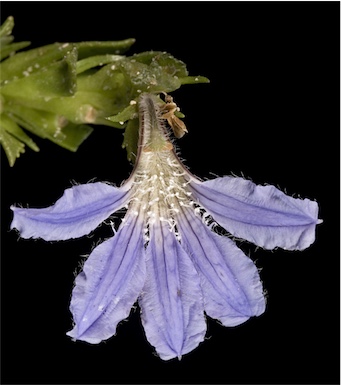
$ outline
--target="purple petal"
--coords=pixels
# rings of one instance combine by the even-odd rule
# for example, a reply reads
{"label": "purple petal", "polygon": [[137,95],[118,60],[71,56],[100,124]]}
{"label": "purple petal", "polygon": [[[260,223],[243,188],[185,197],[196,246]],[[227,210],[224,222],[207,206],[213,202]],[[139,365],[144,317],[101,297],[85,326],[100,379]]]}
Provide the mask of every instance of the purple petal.
{"label": "purple petal", "polygon": [[145,254],[143,246],[143,222],[135,217],[130,218],[126,223],[122,224],[114,237],[104,242],[95,248],[84,265],[83,271],[77,276],[72,295],[70,309],[73,314],[75,325],[73,329],[67,334],[73,338],[95,344],[107,339],[115,334],[117,324],[128,316],[132,307],[141,291],[145,281]]}
{"label": "purple petal", "polygon": [[176,357],[180,359],[182,355],[188,353],[198,346],[204,339],[206,328],[202,298],[202,294],[198,275],[188,256],[176,239],[174,233],[171,233],[167,225],[158,223],[151,228],[151,238],[147,250],[147,258],[146,262],[147,272],[147,280],[139,301],[142,313],[141,318],[148,339],[162,359],[167,360]]}
{"label": "purple petal", "polygon": [[90,233],[94,229],[114,212],[123,207],[126,203],[126,197],[127,191],[123,189],[114,187],[104,183],[99,182],[75,186],[65,190],[63,196],[53,205],[47,208],[35,209],[27,209],[11,206],[14,213],[14,217],[10,229],[17,228],[23,238],[41,238],[48,241],[57,240],[63,240],[80,237]]}
{"label": "purple petal", "polygon": [[184,209],[182,219],[179,223],[183,246],[190,256],[200,276],[204,299],[206,313],[211,317],[220,320],[224,326],[234,326],[243,323],[252,316],[257,316],[263,313],[265,309],[265,301],[261,282],[256,266],[235,244],[232,240],[227,237],[217,235],[196,216],[192,210]]}
{"label": "purple petal", "polygon": [[253,182],[239,178],[229,176],[198,183],[191,183],[193,193],[200,203],[216,221],[233,235],[247,240],[266,249],[272,249],[276,247],[291,250],[301,250],[306,248],[315,241],[315,228],[318,223],[318,207],[317,203],[308,199],[296,199],[288,196],[273,186],[257,186]]}

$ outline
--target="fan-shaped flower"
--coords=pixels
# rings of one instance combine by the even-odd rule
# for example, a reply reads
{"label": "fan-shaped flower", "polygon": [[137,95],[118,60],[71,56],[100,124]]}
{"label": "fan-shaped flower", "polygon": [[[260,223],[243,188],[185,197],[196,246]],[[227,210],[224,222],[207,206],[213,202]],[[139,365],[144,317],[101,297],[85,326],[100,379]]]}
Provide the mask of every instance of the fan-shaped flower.
{"label": "fan-shaped flower", "polygon": [[258,271],[252,260],[241,251],[230,237],[219,235],[213,230],[217,223],[235,237],[242,238],[266,249],[281,248],[291,250],[303,250],[315,240],[315,227],[318,222],[318,203],[305,199],[294,199],[272,186],[258,186],[248,180],[228,176],[202,182],[191,174],[177,157],[165,128],[158,96],[144,93],[139,99],[140,123],[139,149],[135,167],[129,179],[119,188],[99,182],[75,186],[66,190],[63,195],[53,206],[42,209],[25,209],[12,206],[14,217],[11,227],[18,229],[23,238],[42,238],[48,241],[75,238],[88,234],[117,210],[125,207],[127,211],[115,235],[102,243],[93,250],[76,279],[70,306],[74,319],[74,328],[67,334],[75,339],[95,344],[114,336],[118,322],[127,318],[134,303],[138,301],[147,338],[162,359],[167,360],[191,352],[204,339],[206,331],[205,313],[226,326],[235,326],[263,313],[265,309],[264,294]]}

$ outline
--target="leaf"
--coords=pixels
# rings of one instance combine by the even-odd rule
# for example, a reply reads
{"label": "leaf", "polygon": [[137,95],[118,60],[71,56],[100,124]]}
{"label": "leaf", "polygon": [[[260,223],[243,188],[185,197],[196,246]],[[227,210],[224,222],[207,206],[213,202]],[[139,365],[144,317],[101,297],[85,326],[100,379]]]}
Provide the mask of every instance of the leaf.
{"label": "leaf", "polygon": [[136,118],[138,113],[137,114],[136,102],[135,104],[131,104],[119,113],[115,115],[105,118],[113,122],[122,123],[121,125],[128,120],[130,120]]}
{"label": "leaf", "polygon": [[2,60],[14,53],[14,52],[24,48],[30,45],[31,43],[27,41],[20,42],[11,44],[3,44],[2,38],[1,40],[1,45],[0,60]]}
{"label": "leaf", "polygon": [[87,125],[82,124],[82,125],[72,123],[68,123],[62,130],[62,132],[65,136],[62,141],[54,142],[62,147],[71,151],[76,152],[85,139],[93,132],[93,128]]}
{"label": "leaf", "polygon": [[64,96],[69,96],[75,93],[76,89],[76,68],[77,52],[74,48],[72,51],[68,52],[62,60],[51,64],[38,71],[31,73],[28,70],[25,74],[25,77],[14,80],[4,85],[1,89],[2,94],[6,97],[15,98],[18,102],[22,101],[23,103],[28,100],[34,100],[35,102],[49,98]]}
{"label": "leaf", "polygon": [[68,43],[63,44],[59,43],[55,43],[26,51],[17,53],[10,57],[0,63],[0,68],[1,84],[5,81],[9,82],[16,79],[25,77],[28,73],[32,75],[37,71],[41,71],[41,69],[63,59],[65,55],[73,49],[75,45]]}
{"label": "leaf", "polygon": [[[7,130],[2,130],[2,141],[7,147],[7,152],[11,157],[11,163],[22,152],[24,143],[36,150],[35,144],[20,126],[39,136],[50,140],[74,152],[93,130],[86,123],[105,125],[120,128],[126,128],[123,145],[127,150],[128,159],[133,161],[137,153],[138,131],[138,114],[134,103],[142,92],[158,93],[163,92],[171,93],[182,85],[208,82],[208,78],[188,76],[185,63],[166,52],[152,51],[144,52],[127,57],[121,55],[134,43],[135,39],[127,39],[119,41],[93,41],[74,43],[55,43],[10,55],[15,51],[26,47],[30,42],[13,43],[12,31],[14,24],[13,18],[9,17],[0,29],[1,57],[7,57],[0,64],[1,88],[1,106],[4,116],[13,121]],[[182,112],[176,111],[175,116],[183,117]],[[17,147],[15,140],[20,141]]]}
{"label": "leaf", "polygon": [[0,38],[2,38],[11,34],[14,26],[14,18],[11,16],[10,15],[0,27]]}
{"label": "leaf", "polygon": [[108,55],[99,55],[86,58],[78,61],[76,66],[77,70],[77,74],[79,74],[87,70],[98,66],[102,66],[119,60],[121,60],[125,57],[118,55],[112,55],[106,54]]}
{"label": "leaf", "polygon": [[126,52],[131,46],[131,45],[135,43],[135,39],[132,38],[118,41],[91,41],[75,43],[74,42],[76,49],[77,47],[79,59],[82,59],[90,56],[110,54],[120,54]]}
{"label": "leaf", "polygon": [[189,84],[209,83],[210,83],[210,80],[208,78],[201,76],[187,76],[185,77],[179,78],[180,81],[182,85]]}
{"label": "leaf", "polygon": [[104,65],[100,70],[89,73],[90,71],[80,74],[77,78],[78,89],[75,95],[71,98],[67,97],[53,98],[44,101],[30,100],[29,105],[37,108],[46,110],[57,113],[62,110],[64,115],[69,120],[75,123],[89,123],[102,124],[117,127],[117,125],[104,118],[118,113],[124,109],[129,103],[131,99],[130,84],[121,71],[117,70],[114,64]]}
{"label": "leaf", "polygon": [[77,78],[77,92],[71,97],[33,98],[24,98],[23,95],[18,95],[16,100],[28,107],[48,111],[59,115],[62,110],[64,116],[70,121],[74,123],[88,123],[103,124],[117,127],[117,125],[104,118],[118,113],[124,109],[129,103],[131,99],[130,94],[129,82],[121,72],[111,69],[112,65],[110,63],[99,70],[89,74],[88,72],[80,74]]}
{"label": "leaf", "polygon": [[177,89],[181,86],[179,79],[164,72],[162,67],[157,65],[155,66],[151,66],[138,62],[133,59],[126,60],[119,63],[127,79],[130,83],[130,86],[134,97],[143,92],[149,92],[153,93],[160,92],[171,92]]}
{"label": "leaf", "polygon": [[129,120],[124,133],[124,139],[122,144],[122,148],[125,148],[127,152],[127,157],[128,161],[130,161],[134,163],[137,155],[138,143],[139,120],[138,118],[134,118],[136,119]]}
{"label": "leaf", "polygon": [[15,163],[16,159],[20,156],[20,154],[25,152],[25,144],[38,153],[39,148],[29,136],[20,128],[18,124],[13,121],[13,120],[4,113],[0,115],[0,142],[4,149],[10,165],[12,167]]}
{"label": "leaf", "polygon": [[14,38],[12,35],[8,35],[10,36],[6,36],[0,37],[0,41],[1,49],[5,46],[13,42]]}
{"label": "leaf", "polygon": [[149,65],[153,68],[157,67],[161,67],[163,72],[168,74],[173,77],[179,78],[181,85],[190,84],[209,83],[209,79],[205,77],[201,76],[188,76],[188,71],[187,71],[185,63],[175,58],[170,54],[166,52],[159,52],[152,51],[148,52],[145,52],[133,55],[131,59]]}
{"label": "leaf", "polygon": [[22,142],[28,146],[33,150],[37,152],[39,151],[39,147],[36,144],[12,119],[5,114],[1,114],[0,125],[4,130]]}
{"label": "leaf", "polygon": [[0,142],[2,146],[3,147],[11,167],[13,166],[16,160],[20,155],[21,154],[25,152],[25,147],[24,143],[23,143],[7,132],[1,118],[0,131]]}
{"label": "leaf", "polygon": [[90,126],[84,125],[77,125],[68,121],[65,117],[44,111],[37,110],[20,105],[13,105],[9,107],[11,113],[10,117],[18,124],[41,138],[48,139],[64,148],[72,151],[76,151],[81,143],[90,135],[93,130]]}
{"label": "leaf", "polygon": [[164,72],[172,76],[183,77],[187,76],[188,74],[185,63],[166,52],[152,51],[146,51],[148,52],[139,53],[132,56],[131,59],[145,64],[150,65],[153,67],[157,66],[162,68]]}
{"label": "leaf", "polygon": [[16,51],[26,47],[31,44],[30,43],[30,42],[25,41],[17,43],[12,43],[14,39],[15,38],[11,35],[14,24],[14,20],[12,16],[9,16],[5,21],[0,27],[0,60],[2,60],[10,55]]}

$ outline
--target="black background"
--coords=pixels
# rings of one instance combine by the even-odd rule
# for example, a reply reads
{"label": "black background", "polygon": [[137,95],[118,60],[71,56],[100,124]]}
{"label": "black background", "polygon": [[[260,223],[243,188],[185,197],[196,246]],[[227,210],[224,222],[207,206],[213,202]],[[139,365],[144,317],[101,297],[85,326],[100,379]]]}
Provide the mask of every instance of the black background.
{"label": "black background", "polygon": [[268,297],[267,311],[263,315],[235,328],[225,328],[208,318],[207,340],[180,361],[174,360],[165,362],[156,357],[145,339],[138,310],[133,311],[128,321],[119,324],[117,336],[97,346],[71,341],[65,334],[72,326],[68,306],[75,273],[82,258],[98,240],[110,233],[110,229],[102,226],[91,237],[59,243],[18,239],[17,233],[8,229],[12,218],[9,204],[20,203],[34,207],[48,206],[58,199],[71,182],[85,183],[93,178],[119,183],[128,176],[131,168],[121,147],[122,131],[106,127],[96,127],[95,131],[76,153],[71,153],[39,138],[35,139],[42,151],[38,154],[28,150],[11,169],[2,151],[1,155],[2,259],[1,271],[2,297],[2,383],[298,383],[339,383],[339,211],[339,83],[340,48],[339,31],[340,3],[334,2],[1,2],[1,21],[11,14],[15,19],[15,41],[30,40],[33,47],[59,41],[116,40],[132,37],[138,39],[128,54],[151,50],[167,51],[185,62],[191,75],[205,75],[211,80],[210,84],[184,86],[172,94],[185,115],[189,134],[178,142],[182,155],[192,172],[202,177],[234,173],[252,178],[253,182],[274,184],[292,194],[317,200],[324,223],[317,228],[317,241],[304,252],[264,251],[246,243],[241,246],[257,262]]}

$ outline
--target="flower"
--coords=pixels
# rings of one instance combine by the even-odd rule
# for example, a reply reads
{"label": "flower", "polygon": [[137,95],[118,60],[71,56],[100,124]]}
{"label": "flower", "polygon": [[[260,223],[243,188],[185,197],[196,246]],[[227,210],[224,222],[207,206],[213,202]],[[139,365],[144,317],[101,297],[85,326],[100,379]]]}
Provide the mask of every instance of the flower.
{"label": "flower", "polygon": [[51,207],[40,209],[27,209],[11,206],[14,216],[11,227],[19,230],[23,238],[42,238],[48,241],[75,238],[88,234],[118,209],[127,208],[126,214],[114,236],[104,241],[93,250],[75,281],[70,307],[74,320],[74,328],[67,334],[74,339],[96,344],[114,335],[118,323],[128,317],[133,304],[138,301],[146,336],[161,358],[166,360],[181,356],[193,350],[204,340],[206,329],[205,314],[220,321],[224,326],[235,326],[265,311],[265,298],[257,267],[237,246],[230,237],[220,235],[214,231],[217,224],[226,228],[233,237],[242,238],[266,249],[279,247],[289,250],[303,250],[315,241],[315,225],[319,223],[317,202],[306,199],[296,199],[285,194],[273,186],[258,186],[249,180],[227,176],[205,181],[201,181],[189,172],[178,158],[165,127],[165,117],[157,95],[142,94],[139,100],[140,125],[139,148],[134,170],[128,180],[120,188],[101,182],[91,183],[66,189],[63,196]]}

